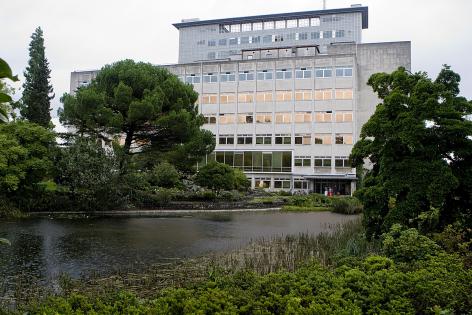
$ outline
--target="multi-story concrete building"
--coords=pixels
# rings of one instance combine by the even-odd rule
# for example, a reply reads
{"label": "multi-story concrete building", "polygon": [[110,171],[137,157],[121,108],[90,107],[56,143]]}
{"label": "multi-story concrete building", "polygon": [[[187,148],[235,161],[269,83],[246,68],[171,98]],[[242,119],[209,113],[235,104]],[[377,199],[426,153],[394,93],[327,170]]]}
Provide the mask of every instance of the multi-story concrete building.
{"label": "multi-story concrete building", "polygon": [[[179,64],[164,66],[192,86],[199,94],[198,107],[206,122],[204,127],[215,134],[217,146],[214,153],[206,157],[202,163],[214,160],[242,169],[252,181],[252,187],[262,187],[272,190],[308,190],[322,193],[328,190],[342,194],[352,194],[356,185],[356,171],[350,166],[349,157],[353,145],[358,138],[362,126],[374,112],[378,99],[366,83],[371,74],[378,72],[390,72],[401,66],[411,69],[410,42],[361,43],[362,30],[368,27],[368,7],[354,6],[349,8],[211,20],[185,20],[174,25],[179,31]],[[73,72],[71,78],[71,91],[90,80],[83,79],[82,72]],[[95,75],[87,72],[90,79]]]}

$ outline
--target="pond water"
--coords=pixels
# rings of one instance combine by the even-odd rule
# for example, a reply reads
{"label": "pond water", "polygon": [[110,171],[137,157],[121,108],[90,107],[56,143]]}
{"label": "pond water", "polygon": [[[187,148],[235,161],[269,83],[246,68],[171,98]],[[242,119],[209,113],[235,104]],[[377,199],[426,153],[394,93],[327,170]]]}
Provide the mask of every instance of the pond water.
{"label": "pond water", "polygon": [[73,277],[85,276],[93,272],[106,273],[122,269],[137,270],[151,264],[177,259],[198,256],[213,252],[221,252],[241,248],[253,240],[260,238],[268,238],[278,235],[309,233],[317,234],[356,217],[327,212],[291,213],[273,211],[269,212],[248,212],[204,214],[197,214],[179,217],[100,218],[88,219],[60,219],[39,218],[16,221],[0,221],[0,236],[11,240],[12,246],[0,246],[0,281],[8,278],[13,279],[18,276],[49,282],[62,273],[67,273]]}

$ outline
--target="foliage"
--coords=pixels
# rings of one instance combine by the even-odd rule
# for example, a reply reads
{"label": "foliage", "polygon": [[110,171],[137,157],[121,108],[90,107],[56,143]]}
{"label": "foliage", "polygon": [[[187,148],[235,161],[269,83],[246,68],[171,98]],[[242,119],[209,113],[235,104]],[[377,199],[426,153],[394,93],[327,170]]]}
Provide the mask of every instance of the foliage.
{"label": "foliage", "polygon": [[31,198],[41,188],[37,185],[46,178],[52,167],[52,162],[49,156],[49,148],[54,140],[54,135],[48,130],[34,123],[24,122],[21,121],[0,125],[0,196],[19,203],[26,199]]}
{"label": "foliage", "polygon": [[32,35],[29,50],[30,59],[27,67],[24,73],[25,79],[23,86],[23,93],[20,108],[20,112],[23,117],[30,121],[38,124],[44,127],[49,127],[51,118],[50,113],[50,100],[54,98],[53,89],[49,82],[50,74],[49,64],[45,56],[45,52],[43,32],[39,26]]}
{"label": "foliage", "polygon": [[235,174],[234,169],[226,164],[216,162],[212,162],[200,168],[195,178],[195,182],[201,186],[211,189],[217,193],[222,190],[232,190],[235,186]]}
{"label": "foliage", "polygon": [[18,81],[17,76],[13,76],[12,72],[8,64],[4,60],[0,58],[0,123],[4,123],[8,121],[8,109],[7,103],[12,101],[10,94],[10,90],[6,84],[3,80],[8,79],[12,81]]}
{"label": "foliage", "polygon": [[180,175],[173,165],[167,162],[161,162],[153,168],[150,177],[150,183],[156,186],[170,188],[179,186],[180,182]]}
{"label": "foliage", "polygon": [[123,154],[120,164],[123,173],[130,155],[142,153],[147,153],[150,158],[144,158],[151,168],[155,164],[165,160],[177,166],[190,168],[206,154],[211,152],[214,147],[214,140],[208,131],[200,129],[203,124],[203,118],[198,113],[195,103],[197,99],[197,94],[190,85],[182,83],[176,76],[169,73],[166,69],[142,62],[136,63],[131,60],[124,60],[103,67],[90,85],[78,89],[75,95],[65,94],[61,99],[64,105],[63,109],[60,113],[60,119],[62,123],[74,126],[80,134],[89,134],[109,140],[114,137],[124,137]]}
{"label": "foliage", "polygon": [[[433,231],[457,220],[471,224],[472,192],[472,122],[465,117],[472,114],[472,103],[462,97],[458,96],[460,77],[445,65],[435,80],[429,79],[425,73],[411,74],[402,67],[390,74],[378,73],[371,76],[368,83],[382,100],[369,120],[362,128],[360,139],[354,146],[351,156],[354,167],[360,167],[367,158],[372,164],[372,169],[367,172],[363,181],[363,187],[355,193],[364,205],[365,226],[369,237],[377,237],[387,230],[395,223],[413,227],[421,226],[422,232]],[[434,214],[438,211],[436,220]]]}
{"label": "foliage", "polygon": [[234,189],[235,189],[239,191],[246,191],[250,188],[251,184],[250,180],[247,177],[243,171],[239,169],[234,169]]}
{"label": "foliage", "polygon": [[338,213],[347,214],[358,214],[362,212],[363,208],[362,204],[358,199],[354,197],[344,196],[340,196],[338,197],[334,197],[330,198],[330,205],[331,211]]}
{"label": "foliage", "polygon": [[119,195],[118,190],[120,186],[118,176],[118,164],[113,154],[102,147],[100,140],[89,138],[82,138],[78,137],[73,144],[60,150],[57,155],[55,163],[55,179],[69,197],[71,203],[69,207],[78,210],[94,211],[99,210],[104,210],[122,205]]}

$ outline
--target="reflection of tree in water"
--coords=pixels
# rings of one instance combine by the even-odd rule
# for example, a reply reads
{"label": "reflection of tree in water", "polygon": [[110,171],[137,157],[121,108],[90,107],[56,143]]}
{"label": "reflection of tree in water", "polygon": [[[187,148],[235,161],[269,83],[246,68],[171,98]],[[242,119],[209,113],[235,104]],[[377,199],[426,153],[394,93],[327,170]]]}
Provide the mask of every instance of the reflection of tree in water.
{"label": "reflection of tree in water", "polygon": [[213,213],[205,216],[202,218],[209,221],[220,222],[228,222],[233,220],[233,217],[231,213],[226,213],[220,212],[222,213]]}

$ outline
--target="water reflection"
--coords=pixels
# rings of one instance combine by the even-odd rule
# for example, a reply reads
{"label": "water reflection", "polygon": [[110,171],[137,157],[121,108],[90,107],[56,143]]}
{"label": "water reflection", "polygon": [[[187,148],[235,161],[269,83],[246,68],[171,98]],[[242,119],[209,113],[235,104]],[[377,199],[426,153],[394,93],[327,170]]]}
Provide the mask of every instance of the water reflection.
{"label": "water reflection", "polygon": [[355,218],[326,212],[314,213],[302,213],[260,212],[256,213],[220,213],[196,215],[178,218],[110,218],[79,220],[66,220],[34,219],[12,222],[0,222],[0,237],[7,237],[13,245],[0,247],[0,279],[14,279],[19,277],[34,278],[49,282],[59,274],[65,272],[74,277],[93,272],[107,273],[122,269],[131,269],[138,270],[151,264],[177,258],[182,258],[200,255],[210,252],[230,250],[244,246],[252,240],[259,238],[269,238],[276,235],[297,234],[307,232],[316,234],[328,230],[330,224],[337,224]]}

